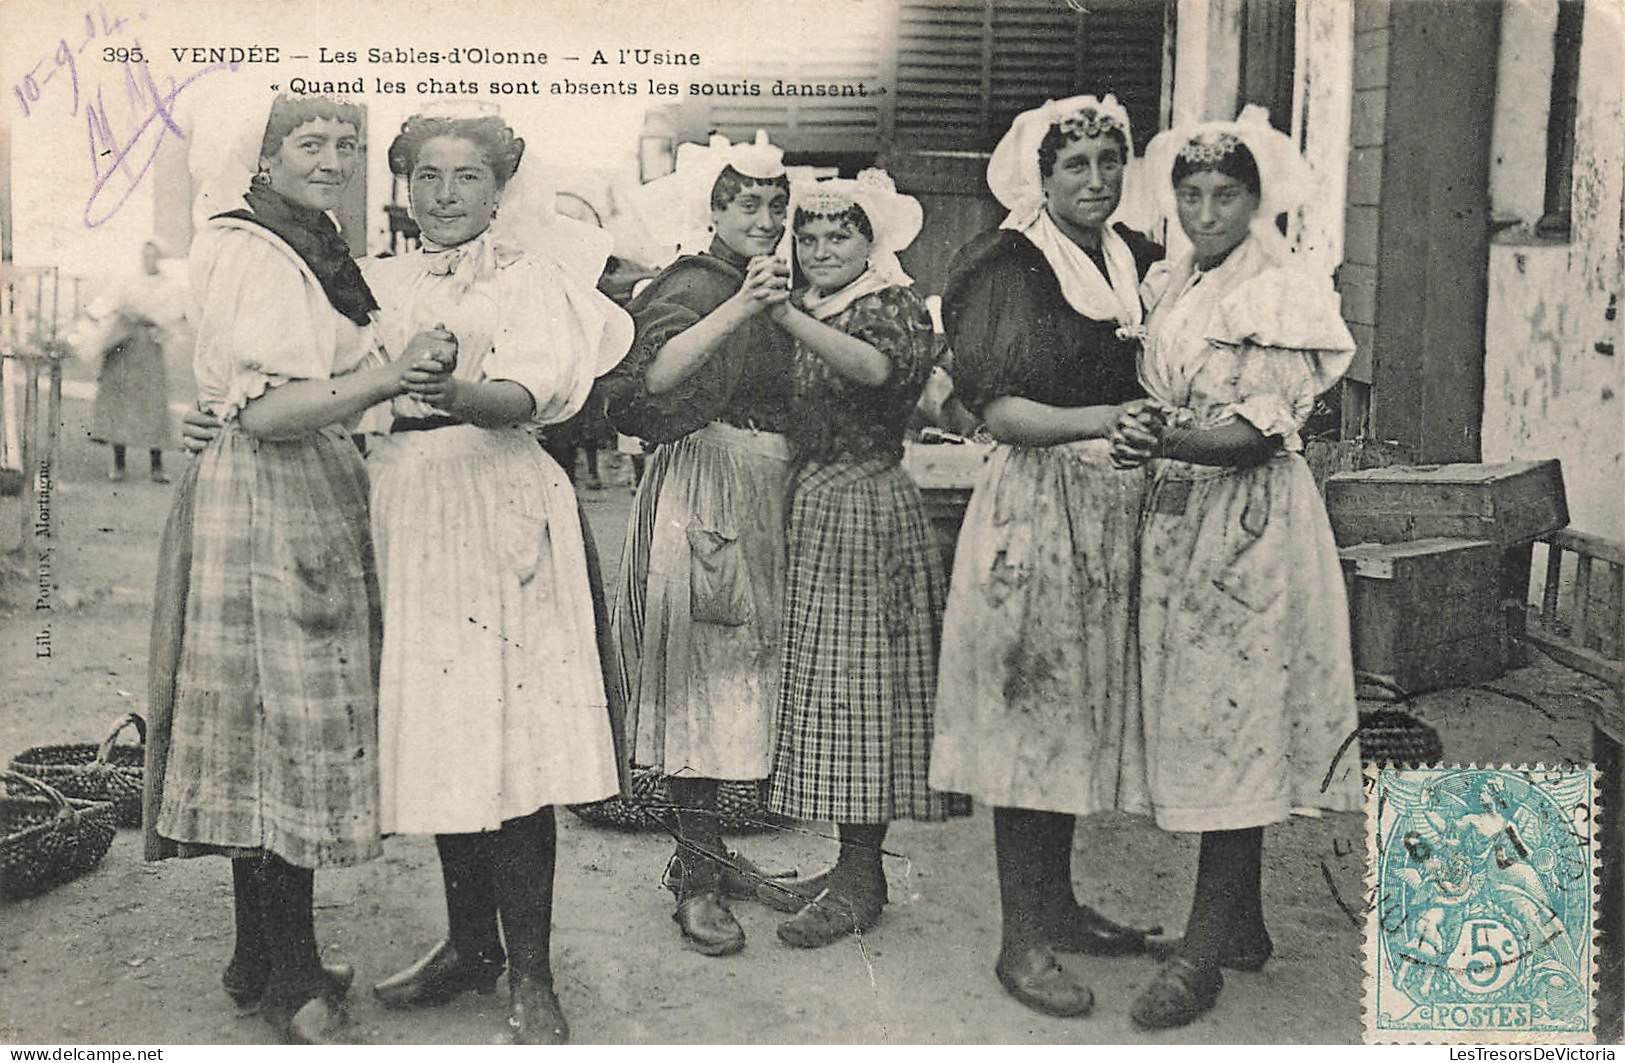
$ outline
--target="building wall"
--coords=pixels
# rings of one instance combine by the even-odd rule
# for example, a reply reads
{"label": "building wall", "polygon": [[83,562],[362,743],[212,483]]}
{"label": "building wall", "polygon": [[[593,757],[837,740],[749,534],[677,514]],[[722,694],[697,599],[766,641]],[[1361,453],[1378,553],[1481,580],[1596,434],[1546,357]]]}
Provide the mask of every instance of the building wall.
{"label": "building wall", "polygon": [[1625,340],[1618,309],[1625,266],[1625,214],[1625,117],[1620,70],[1625,70],[1625,24],[1616,5],[1588,2],[1582,40],[1570,238],[1557,242],[1534,237],[1544,183],[1547,97],[1552,61],[1555,3],[1504,5],[1492,178],[1493,210],[1502,228],[1490,250],[1482,442],[1484,461],[1555,456],[1562,461],[1573,528],[1625,540]]}
{"label": "building wall", "polygon": [[1379,218],[1388,76],[1389,17],[1388,0],[1356,0],[1353,7],[1352,101],[1347,153],[1343,258],[1338,278],[1344,316],[1359,349],[1349,378],[1369,384],[1375,333]]}

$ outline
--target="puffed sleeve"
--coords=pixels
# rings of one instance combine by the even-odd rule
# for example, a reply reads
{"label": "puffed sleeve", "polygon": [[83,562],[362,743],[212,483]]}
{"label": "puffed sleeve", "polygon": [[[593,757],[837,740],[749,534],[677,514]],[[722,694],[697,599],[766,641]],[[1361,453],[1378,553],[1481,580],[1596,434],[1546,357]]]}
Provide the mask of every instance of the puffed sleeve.
{"label": "puffed sleeve", "polygon": [[923,300],[908,288],[892,287],[861,298],[852,305],[844,330],[850,335],[872,346],[892,363],[892,373],[881,387],[889,391],[917,396],[934,366],[933,328],[929,310]]}
{"label": "puffed sleeve", "polygon": [[596,378],[612,369],[623,357],[632,339],[632,324],[624,311],[590,285],[584,284],[547,259],[527,257],[499,272],[499,324],[481,371],[486,378],[515,381],[531,393],[535,406],[529,424],[539,427],[566,421],[584,407]]}
{"label": "puffed sleeve", "polygon": [[740,353],[758,334],[753,321],[725,341],[698,370],[678,385],[658,395],[648,392],[645,373],[666,343],[704,318],[738,289],[739,275],[724,264],[694,256],[675,261],[635,299],[629,308],[635,329],[629,353],[601,384],[611,422],[618,431],[654,442],[671,442],[703,426],[725,407],[739,369]]}
{"label": "puffed sleeve", "polygon": [[1356,344],[1341,317],[1339,300],[1328,279],[1293,269],[1268,269],[1245,282],[1223,299],[1208,322],[1208,342],[1242,351],[1236,401],[1229,412],[1250,422],[1264,434],[1281,437],[1288,449],[1302,449],[1298,433],[1308,419],[1316,397],[1336,384],[1351,364]]}
{"label": "puffed sleeve", "polygon": [[1031,276],[1008,254],[1000,254],[995,243],[1004,241],[1004,233],[979,236],[954,258],[943,299],[944,325],[952,351],[955,393],[965,407],[980,419],[987,404],[997,397],[1022,393],[1032,388],[1037,367],[1029,352],[1036,326]]}
{"label": "puffed sleeve", "polygon": [[194,243],[192,267],[197,319],[195,364],[200,394],[222,421],[234,418],[246,404],[276,385],[299,379],[326,379],[332,376],[337,349],[336,312],[294,254],[273,237],[245,227],[216,227],[205,231]]}

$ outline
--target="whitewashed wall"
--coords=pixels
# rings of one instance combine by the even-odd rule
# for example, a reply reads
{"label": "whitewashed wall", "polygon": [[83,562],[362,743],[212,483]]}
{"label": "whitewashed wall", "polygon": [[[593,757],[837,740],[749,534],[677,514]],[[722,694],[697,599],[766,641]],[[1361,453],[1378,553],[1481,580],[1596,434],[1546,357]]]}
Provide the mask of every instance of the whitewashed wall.
{"label": "whitewashed wall", "polygon": [[1545,162],[1547,91],[1551,77],[1555,3],[1542,0],[1505,5],[1493,142],[1492,211],[1505,228],[1491,245],[1482,444],[1484,461],[1557,456],[1563,464],[1573,527],[1614,538],[1625,538],[1625,338],[1618,304],[1625,295],[1625,228],[1621,228],[1625,175],[1625,21],[1617,3],[1588,3],[1582,43],[1570,238],[1557,243],[1534,238],[1533,227],[1541,212]]}

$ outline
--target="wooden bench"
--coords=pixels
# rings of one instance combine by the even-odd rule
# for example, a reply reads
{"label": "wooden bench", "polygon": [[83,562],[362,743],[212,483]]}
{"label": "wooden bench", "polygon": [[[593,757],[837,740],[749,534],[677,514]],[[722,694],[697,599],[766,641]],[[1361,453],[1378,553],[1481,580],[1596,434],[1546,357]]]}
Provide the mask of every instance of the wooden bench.
{"label": "wooden bench", "polygon": [[1602,845],[1601,890],[1597,920],[1601,940],[1598,1027],[1599,1041],[1616,1043],[1625,1038],[1625,917],[1625,789],[1621,783],[1625,737],[1625,544],[1564,529],[1542,537],[1547,550],[1546,572],[1540,601],[1529,618],[1524,637],[1557,662],[1606,684],[1609,692],[1601,701],[1592,701],[1593,757],[1599,773],[1599,795],[1602,806],[1598,832]]}

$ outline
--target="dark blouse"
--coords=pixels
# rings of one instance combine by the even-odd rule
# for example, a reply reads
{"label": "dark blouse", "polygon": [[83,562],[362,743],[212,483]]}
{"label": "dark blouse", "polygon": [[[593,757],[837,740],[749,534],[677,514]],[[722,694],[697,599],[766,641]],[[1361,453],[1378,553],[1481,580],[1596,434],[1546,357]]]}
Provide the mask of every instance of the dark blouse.
{"label": "dark blouse", "polygon": [[[977,236],[955,255],[943,300],[944,325],[952,348],[955,394],[971,412],[980,417],[987,403],[1000,396],[1018,396],[1061,408],[1123,403],[1144,395],[1137,376],[1138,341],[1117,338],[1115,321],[1098,321],[1083,317],[1065,301],[1059,282],[1043,253],[1024,234],[1000,228]],[[1133,253],[1140,276],[1164,254],[1160,246],[1120,223],[1115,227]]]}
{"label": "dark blouse", "polygon": [[794,362],[795,402],[789,437],[796,460],[854,462],[877,458],[901,461],[907,423],[934,365],[935,342],[930,313],[923,300],[909,288],[891,287],[862,297],[824,323],[873,346],[892,363],[892,372],[884,384],[870,386],[853,381],[834,370],[820,355],[797,343]]}
{"label": "dark blouse", "polygon": [[626,359],[599,382],[610,420],[619,431],[653,442],[671,442],[717,420],[742,427],[782,433],[789,422],[792,390],[791,371],[793,340],[763,312],[726,337],[700,368],[675,388],[657,395],[648,393],[644,375],[665,343],[701,320],[741,288],[747,261],[716,240],[705,254],[681,257],[669,266],[627,307],[635,322],[635,338]]}

